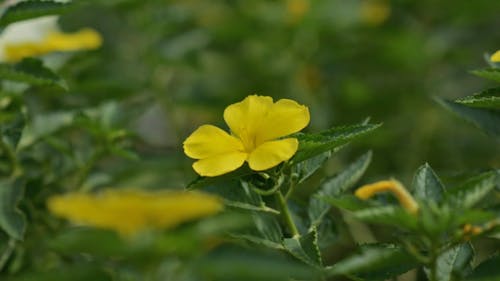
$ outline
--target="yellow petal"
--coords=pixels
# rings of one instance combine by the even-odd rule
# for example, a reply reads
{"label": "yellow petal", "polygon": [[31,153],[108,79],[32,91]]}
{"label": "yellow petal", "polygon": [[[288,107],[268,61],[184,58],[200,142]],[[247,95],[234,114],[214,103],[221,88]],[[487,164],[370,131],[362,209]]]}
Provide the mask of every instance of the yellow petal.
{"label": "yellow petal", "polygon": [[286,136],[299,131],[308,125],[310,118],[309,111],[307,107],[299,104],[293,100],[285,99],[281,99],[272,105],[264,119],[259,129],[256,141],[258,145],[265,142],[271,140]]}
{"label": "yellow petal", "polygon": [[230,135],[222,129],[212,125],[202,125],[185,140],[183,144],[185,154],[190,157],[196,159],[201,159],[234,152],[243,152],[244,150],[243,145],[240,140]]}
{"label": "yellow petal", "polygon": [[230,153],[221,154],[207,158],[202,159],[197,161],[193,164],[193,168],[199,175],[204,176],[212,177],[217,176],[233,171],[242,166],[244,162],[248,156],[248,154],[244,152],[228,152]]}
{"label": "yellow petal", "polygon": [[273,98],[265,96],[250,95],[240,102],[231,105],[226,108],[224,112],[224,119],[227,124],[233,133],[241,139],[247,151],[252,151],[256,146],[256,137],[257,133],[260,129],[263,120],[272,106],[273,106]]}
{"label": "yellow petal", "polygon": [[500,62],[500,50],[499,50],[495,52],[490,58],[491,61],[494,62]]}
{"label": "yellow petal", "polygon": [[286,139],[266,142],[257,147],[250,155],[248,159],[249,166],[252,170],[259,171],[265,170],[273,167],[279,164],[284,161],[288,160],[294,155],[298,148],[298,140],[294,138],[288,138]]}
{"label": "yellow petal", "polygon": [[102,42],[102,38],[99,33],[92,29],[86,28],[74,33],[62,33],[56,32],[49,34],[45,40],[45,44],[53,51],[73,51],[80,50],[95,49],[101,46]]}
{"label": "yellow petal", "polygon": [[98,194],[73,193],[61,196],[52,196],[47,202],[48,209],[54,214],[76,223],[114,230],[125,235],[133,234],[142,230],[154,228],[171,228],[181,223],[217,213],[222,209],[222,202],[215,196],[197,192],[172,191],[158,192],[147,192],[136,190],[111,190]]}

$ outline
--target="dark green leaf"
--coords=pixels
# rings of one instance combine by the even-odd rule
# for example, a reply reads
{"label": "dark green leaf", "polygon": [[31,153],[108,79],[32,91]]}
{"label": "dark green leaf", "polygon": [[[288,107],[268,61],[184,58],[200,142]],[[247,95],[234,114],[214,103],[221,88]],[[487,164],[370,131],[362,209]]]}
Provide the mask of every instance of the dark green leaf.
{"label": "dark green leaf", "polygon": [[67,90],[66,83],[51,70],[43,65],[42,61],[32,58],[25,58],[20,62],[14,65],[4,64],[0,64],[0,79],[26,83],[31,85],[38,86],[52,86],[63,90]]}
{"label": "dark green leaf", "polygon": [[431,200],[439,204],[443,199],[445,189],[441,182],[430,166],[426,163],[418,169],[414,177],[412,187],[413,185],[413,192],[416,198],[422,200],[422,201]]}
{"label": "dark green leaf", "polygon": [[416,262],[410,255],[400,248],[394,245],[386,245],[377,244],[373,245],[365,245],[360,247],[360,253],[351,256],[339,262],[333,266],[327,269],[327,273],[334,276],[339,275],[343,275],[352,276],[369,280],[386,280],[404,273],[417,266]]}
{"label": "dark green leaf", "polygon": [[495,171],[491,171],[472,178],[468,180],[462,185],[456,188],[449,191],[448,197],[448,201],[453,204],[461,207],[465,209],[469,208],[473,206],[483,199],[488,193],[494,189],[498,175]]}
{"label": "dark green leaf", "polygon": [[319,189],[311,198],[309,203],[308,214],[311,223],[311,227],[317,226],[330,208],[330,204],[323,199],[326,197],[337,197],[348,190],[351,187],[359,180],[366,170],[371,161],[372,153],[368,152],[360,157],[337,175],[328,179],[322,183]]}
{"label": "dark green leaf", "polygon": [[307,179],[323,165],[331,156],[331,151],[328,151],[314,157],[308,159],[304,161],[300,162],[293,166],[293,172],[297,174],[298,178],[297,182],[300,183],[304,182]]}
{"label": "dark green leaf", "polygon": [[381,124],[358,124],[354,125],[341,127],[336,127],[317,134],[297,134],[297,138],[299,139],[299,148],[295,156],[292,158],[291,163],[295,164],[306,160],[321,154],[325,152],[334,150],[347,143],[353,140],[369,133],[381,126]]}
{"label": "dark green leaf", "polygon": [[498,253],[493,256],[480,264],[474,269],[472,273],[467,279],[469,281],[500,281],[500,254]]}
{"label": "dark green leaf", "polygon": [[234,179],[238,179],[244,176],[250,175],[254,173],[247,165],[243,166],[235,171],[219,176],[215,177],[199,177],[187,185],[187,189],[196,189],[208,186],[220,185],[220,184]]}
{"label": "dark green leaf", "polygon": [[19,147],[23,148],[31,145],[40,139],[47,136],[52,134],[60,130],[73,124],[75,117],[75,112],[67,111],[69,112],[52,112],[44,115],[40,114],[34,116],[33,120],[26,126],[19,143]]}
{"label": "dark green leaf", "polygon": [[44,1],[31,0],[27,1],[22,1],[18,3],[7,8],[4,12],[0,18],[0,28],[4,27],[11,23],[15,22],[39,17],[49,15],[55,15],[60,14],[66,10],[69,6],[69,4],[65,3],[50,1]]}
{"label": "dark green leaf", "polygon": [[109,274],[102,268],[98,265],[82,264],[81,263],[77,265],[65,265],[64,267],[43,271],[32,272],[21,274],[15,277],[11,277],[6,279],[6,281],[52,281],[56,280],[59,281],[86,281],[90,280],[101,281],[109,281],[113,280]]}
{"label": "dark green leaf", "polygon": [[474,125],[479,128],[483,130],[494,137],[499,138],[500,136],[500,126],[497,124],[500,124],[500,111],[496,110],[477,108],[472,108],[468,106],[450,101],[438,99],[438,102],[446,108]]}
{"label": "dark green leaf", "polygon": [[477,76],[488,79],[498,82],[500,82],[500,69],[496,68],[489,68],[487,69],[476,70],[472,71],[472,73]]}
{"label": "dark green leaf", "polygon": [[338,208],[343,209],[349,211],[357,211],[363,209],[364,209],[370,206],[367,202],[360,199],[353,195],[349,194],[347,195],[343,195],[336,197],[323,196],[321,199],[334,206]]}
{"label": "dark green leaf", "polygon": [[487,108],[492,109],[500,109],[500,88],[493,88],[484,91],[478,94],[457,99],[455,102],[465,105],[473,107]]}
{"label": "dark green leaf", "polygon": [[266,247],[280,250],[284,250],[284,248],[282,244],[272,241],[258,237],[253,235],[239,234],[231,234],[231,237],[242,240],[245,240],[253,244],[255,244]]}
{"label": "dark green leaf", "polygon": [[18,202],[23,198],[24,190],[24,183],[20,180],[12,180],[4,179],[0,181],[0,228],[6,232],[9,236],[22,241],[26,227],[26,220],[24,215],[17,207]]}
{"label": "dark green leaf", "polygon": [[320,251],[318,245],[318,235],[317,231],[314,227],[310,232],[305,235],[300,236],[291,238],[287,238],[283,240],[283,245],[287,251],[297,258],[309,265],[322,267],[322,260]]}
{"label": "dark green leaf", "polygon": [[248,249],[223,249],[205,256],[196,263],[196,270],[204,276],[203,280],[212,280],[231,281],[235,280],[242,281],[253,281],[257,280],[270,281],[306,280],[316,280],[321,275],[317,270],[309,266],[282,257],[282,256],[255,251]]}

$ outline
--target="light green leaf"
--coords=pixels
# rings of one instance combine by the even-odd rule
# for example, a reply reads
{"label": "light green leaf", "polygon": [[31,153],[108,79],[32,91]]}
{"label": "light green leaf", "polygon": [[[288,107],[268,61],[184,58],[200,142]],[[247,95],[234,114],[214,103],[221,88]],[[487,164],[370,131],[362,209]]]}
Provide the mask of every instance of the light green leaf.
{"label": "light green leaf", "polygon": [[461,104],[446,100],[438,99],[438,102],[444,107],[479,128],[483,130],[490,135],[496,138],[500,138],[500,126],[497,124],[500,124],[500,110],[495,110],[479,108],[474,108]]}
{"label": "light green leaf", "polygon": [[318,234],[316,228],[313,228],[310,232],[304,235],[296,237],[291,238],[287,238],[283,240],[283,245],[288,252],[305,263],[313,266],[317,266],[322,267],[322,262],[321,253],[318,246]]}
{"label": "light green leaf", "polygon": [[387,280],[404,273],[417,266],[416,261],[406,252],[397,246],[393,245],[373,244],[375,245],[364,245],[360,247],[360,252],[349,257],[328,268],[327,269],[327,273],[332,276],[345,275],[353,277],[357,279],[376,280]]}
{"label": "light green leaf", "polygon": [[498,82],[500,82],[500,69],[496,68],[486,68],[488,69],[483,69],[471,71],[471,73],[477,76],[488,79]]}
{"label": "light green leaf", "polygon": [[28,123],[23,132],[21,138],[19,142],[19,147],[23,148],[27,147],[31,145],[42,138],[52,134],[73,124],[75,117],[76,113],[71,111],[66,112],[52,112],[44,115],[42,114],[35,115],[32,121]]}
{"label": "light green leaf", "polygon": [[430,166],[426,163],[418,169],[414,177],[412,186],[415,197],[423,201],[430,200],[439,203],[443,200],[445,189],[443,185],[439,179]]}
{"label": "light green leaf", "polygon": [[475,268],[470,276],[468,276],[467,281],[500,281],[500,254],[498,253],[496,254],[480,264]]}
{"label": "light green leaf", "polygon": [[455,102],[458,103],[469,106],[474,107],[494,109],[500,109],[500,87],[498,88],[494,88],[486,90],[478,94],[457,99]]}
{"label": "light green leaf", "polygon": [[14,180],[2,179],[0,182],[0,228],[10,236],[18,240],[22,240],[26,229],[26,220],[24,215],[17,207],[18,202],[23,198],[24,190],[24,183],[20,180]]}
{"label": "light green leaf", "polygon": [[435,277],[429,276],[433,273],[428,268],[424,269],[429,279],[439,281],[448,281],[457,280],[454,278],[454,274],[458,274],[459,276],[465,274],[468,269],[470,270],[471,263],[474,253],[472,246],[469,242],[464,244],[458,245],[444,252],[438,256],[437,261],[436,268]]}
{"label": "light green leaf", "polygon": [[280,250],[284,250],[284,246],[282,244],[272,241],[258,237],[253,235],[239,234],[231,234],[230,236],[237,239],[245,240],[253,244],[254,244],[274,249]]}
{"label": "light green leaf", "polygon": [[360,157],[337,175],[328,179],[322,183],[318,191],[310,199],[308,210],[308,215],[311,222],[311,227],[318,226],[322,219],[326,214],[330,208],[330,204],[324,200],[325,197],[337,197],[339,196],[350,188],[359,180],[366,170],[371,161],[372,153],[368,152]]}
{"label": "light green leaf", "polygon": [[398,206],[382,206],[380,207],[371,207],[356,211],[353,212],[353,215],[357,218],[366,222],[379,224],[383,224],[406,229],[414,230],[418,230],[418,222],[417,217],[409,213],[404,209]]}
{"label": "light green leaf", "polygon": [[447,200],[452,204],[457,205],[465,209],[467,209],[473,206],[483,199],[489,192],[493,190],[496,184],[496,180],[498,175],[494,170],[490,172],[484,173],[468,180],[462,185],[456,188],[449,191]]}
{"label": "light green leaf", "polygon": [[43,65],[42,61],[32,58],[25,58],[20,62],[14,65],[6,64],[0,64],[0,79],[26,83],[31,85],[38,86],[52,86],[62,90],[67,90],[66,83],[51,70]]}
{"label": "light green leaf", "polygon": [[325,152],[335,150],[353,140],[369,133],[381,126],[381,124],[359,124],[355,125],[341,127],[337,127],[315,134],[296,134],[299,141],[299,148],[295,156],[292,158],[291,163],[295,164],[306,160],[321,154]]}
{"label": "light green leaf", "polygon": [[69,4],[65,3],[50,1],[32,0],[27,1],[22,1],[18,3],[7,8],[4,12],[0,18],[0,28],[4,27],[11,23],[15,22],[39,17],[49,15],[55,15],[60,14],[66,10],[69,6]]}

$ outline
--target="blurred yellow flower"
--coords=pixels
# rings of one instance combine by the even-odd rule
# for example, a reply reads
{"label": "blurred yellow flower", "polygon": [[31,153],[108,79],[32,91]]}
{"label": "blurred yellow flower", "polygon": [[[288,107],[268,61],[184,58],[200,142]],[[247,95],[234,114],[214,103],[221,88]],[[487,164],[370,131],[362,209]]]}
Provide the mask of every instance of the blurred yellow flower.
{"label": "blurred yellow flower", "polygon": [[242,101],[228,106],[224,112],[224,119],[231,131],[231,135],[219,128],[212,125],[202,125],[184,141],[184,151],[186,155],[194,159],[199,159],[193,165],[194,170],[201,176],[218,176],[237,169],[247,161],[252,170],[259,171],[268,169],[290,159],[298,149],[298,140],[294,138],[281,138],[301,130],[308,125],[310,118],[308,108],[292,100],[282,99],[274,103],[272,97],[252,95],[247,97]]}
{"label": "blurred yellow flower", "polygon": [[417,203],[411,195],[403,186],[401,183],[395,180],[388,180],[384,181],[380,181],[372,184],[365,185],[357,189],[355,193],[355,196],[363,200],[365,200],[373,196],[377,193],[388,191],[393,193],[396,197],[400,203],[402,207],[406,209],[410,213],[414,214],[418,212],[419,207]]}
{"label": "blurred yellow flower", "polygon": [[92,29],[86,28],[73,33],[63,33],[58,31],[57,22],[57,17],[42,17],[42,18],[15,23],[7,27],[0,39],[0,60],[11,62],[15,62],[27,57],[38,56],[53,52],[88,50],[99,48],[102,44],[102,38],[98,32]]}
{"label": "blurred yellow flower", "polygon": [[130,235],[148,229],[156,229],[171,228],[188,221],[212,215],[222,210],[223,206],[221,200],[214,196],[197,192],[174,191],[150,192],[135,190],[111,190],[98,194],[73,193],[49,198],[47,202],[48,209],[54,214],[67,219],[75,223],[114,230],[123,235]]}
{"label": "blurred yellow flower", "polygon": [[389,17],[391,13],[391,6],[387,1],[383,0],[363,0],[361,3],[360,12],[361,20],[368,25],[377,26],[381,24],[386,21]]}
{"label": "blurred yellow flower", "polygon": [[490,60],[493,62],[500,62],[500,50],[496,51],[492,56],[491,54]]}
{"label": "blurred yellow flower", "polygon": [[287,0],[286,7],[288,17],[288,21],[293,24],[299,22],[305,15],[309,10],[310,6],[310,4],[309,0]]}

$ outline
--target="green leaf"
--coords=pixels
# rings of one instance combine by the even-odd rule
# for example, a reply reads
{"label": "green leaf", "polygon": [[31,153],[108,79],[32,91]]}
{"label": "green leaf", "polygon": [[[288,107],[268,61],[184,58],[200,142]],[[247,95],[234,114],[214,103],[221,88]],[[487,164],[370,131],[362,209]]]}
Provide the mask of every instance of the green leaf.
{"label": "green leaf", "polygon": [[283,240],[283,245],[287,251],[295,257],[307,264],[314,266],[322,267],[322,262],[321,253],[318,246],[318,234],[316,228],[313,228],[310,232],[304,235],[291,238],[287,238]]}
{"label": "green leaf", "polygon": [[63,266],[59,268],[55,268],[45,271],[28,272],[18,275],[14,277],[10,277],[6,278],[6,281],[55,281],[53,280],[62,281],[86,281],[90,280],[103,281],[109,281],[113,280],[109,274],[99,265],[95,264],[82,264],[81,262],[77,265],[72,265],[68,264]]}
{"label": "green leaf", "polygon": [[258,237],[253,235],[239,234],[231,234],[230,236],[237,239],[244,240],[245,240],[253,244],[254,244],[274,249],[280,250],[284,250],[284,246],[282,244],[269,240]]}
{"label": "green leaf", "polygon": [[318,170],[331,156],[331,151],[328,151],[308,159],[304,161],[300,162],[293,166],[293,173],[296,173],[298,177],[297,183],[302,183]]}
{"label": "green leaf", "polygon": [[494,88],[486,90],[478,94],[457,99],[455,102],[458,103],[469,106],[474,107],[494,109],[500,109],[500,87]]}
{"label": "green leaf", "polygon": [[20,62],[14,65],[6,64],[0,64],[0,79],[26,83],[31,85],[38,86],[52,86],[62,90],[67,90],[66,83],[51,70],[43,65],[43,62],[37,59],[31,58],[25,58]]}
{"label": "green leaf", "polygon": [[26,220],[24,215],[17,207],[18,202],[23,198],[24,190],[24,183],[20,180],[14,180],[2,179],[0,182],[0,228],[10,236],[18,240],[22,240],[26,229]]}
{"label": "green leaf", "polygon": [[498,82],[500,82],[500,69],[498,68],[487,68],[489,69],[484,69],[471,71],[471,73],[477,76],[488,79]]}
{"label": "green leaf", "polygon": [[335,207],[349,211],[356,211],[364,209],[370,207],[370,204],[366,201],[364,201],[351,194],[347,194],[349,195],[342,195],[337,197],[333,197],[325,196],[320,197],[323,201],[327,202]]}
{"label": "green leaf", "polygon": [[316,269],[283,257],[284,256],[247,249],[223,249],[211,253],[200,259],[195,265],[195,271],[199,272],[204,276],[203,280],[240,281],[253,281],[257,280],[268,281],[309,280],[317,280],[321,273]]}
{"label": "green leaf", "polygon": [[23,132],[21,138],[19,142],[19,147],[22,148],[28,147],[37,141],[42,138],[50,135],[56,132],[73,124],[75,117],[76,112],[68,111],[66,112],[53,112],[46,114],[41,114],[35,115],[32,121],[28,123]]}
{"label": "green leaf", "polygon": [[[454,275],[462,276],[470,269],[472,258],[473,260],[474,251],[470,243],[463,243],[465,244],[458,245],[440,254],[437,259],[436,263],[435,281],[450,281],[455,280]],[[431,272],[427,267],[425,271],[429,279],[434,280],[430,277]]]}
{"label": "green leaf", "polygon": [[462,185],[454,189],[451,189],[448,194],[448,202],[456,206],[459,206],[464,209],[467,209],[473,206],[483,199],[487,194],[495,188],[496,182],[498,175],[496,171],[490,171],[477,176],[472,178],[468,180]]}
{"label": "green leaf", "polygon": [[404,209],[398,206],[382,206],[380,207],[371,207],[363,209],[358,211],[354,211],[353,214],[355,217],[366,222],[379,224],[383,224],[401,228],[404,228],[412,230],[418,230],[418,222],[417,217],[409,213]]}
{"label": "green leaf", "polygon": [[468,276],[467,281],[496,281],[500,280],[500,253],[496,254],[480,264],[475,268],[470,276]]}
{"label": "green leaf", "polygon": [[426,163],[418,169],[414,177],[412,186],[415,197],[423,201],[430,200],[439,203],[443,200],[445,189],[443,185],[439,179],[430,166]]}
{"label": "green leaf", "polygon": [[55,15],[63,13],[69,6],[69,4],[65,3],[51,1],[31,0],[29,1],[22,1],[14,5],[8,7],[4,12],[0,18],[0,28],[4,27],[11,23],[15,22],[39,17],[49,15]]}
{"label": "green leaf", "polygon": [[310,199],[308,210],[308,215],[311,222],[311,227],[318,226],[330,208],[330,204],[324,200],[327,197],[337,197],[348,190],[350,188],[359,180],[366,170],[371,160],[372,156],[372,152],[367,152],[351,164],[337,175],[328,179],[322,183],[318,191]]}
{"label": "green leaf", "polygon": [[413,257],[397,246],[393,245],[374,244],[372,245],[364,245],[360,247],[360,253],[351,256],[339,262],[331,267],[327,268],[327,273],[332,276],[344,275],[370,280],[387,280],[404,273],[417,266],[417,264]]}
{"label": "green leaf", "polygon": [[438,102],[444,107],[452,112],[456,114],[460,117],[476,126],[490,135],[496,138],[500,138],[500,126],[497,124],[500,124],[500,111],[496,110],[477,108],[472,108],[468,106],[450,101],[439,99],[438,98]]}
{"label": "green leaf", "polygon": [[199,177],[194,180],[188,184],[187,189],[198,189],[204,187],[212,186],[217,185],[223,185],[224,183],[232,180],[241,178],[245,176],[250,175],[254,173],[246,164],[244,166],[234,171],[220,176],[214,177]]}
{"label": "green leaf", "polygon": [[359,124],[355,125],[341,127],[337,127],[315,134],[296,134],[299,141],[299,148],[295,156],[292,158],[291,163],[295,164],[306,160],[321,154],[325,152],[335,150],[351,141],[369,133],[381,126],[381,124]]}

